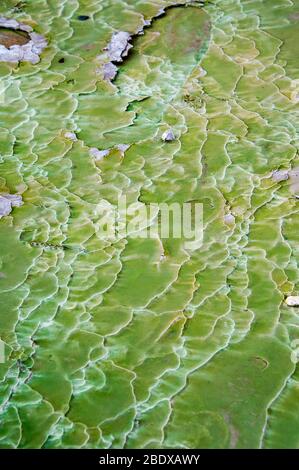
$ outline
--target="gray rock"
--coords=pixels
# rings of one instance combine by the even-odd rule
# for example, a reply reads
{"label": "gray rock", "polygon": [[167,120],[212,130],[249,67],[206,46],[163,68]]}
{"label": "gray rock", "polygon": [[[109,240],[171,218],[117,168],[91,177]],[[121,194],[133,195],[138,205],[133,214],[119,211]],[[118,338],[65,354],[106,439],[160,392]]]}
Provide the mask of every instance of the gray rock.
{"label": "gray rock", "polygon": [[294,307],[298,307],[299,305],[299,296],[289,296],[285,299],[285,303],[289,306]]}
{"label": "gray rock", "polygon": [[131,35],[127,32],[121,31],[113,34],[113,35],[110,42],[107,47],[108,56],[110,60],[110,61],[121,62],[123,57],[127,55],[129,50],[132,46],[129,42],[131,38]]}
{"label": "gray rock", "polygon": [[30,38],[29,42],[23,45],[14,45],[8,48],[1,44],[0,45],[0,62],[7,62],[16,63],[26,61],[36,64],[40,61],[40,55],[43,50],[47,45],[47,41],[42,35],[32,32],[32,28],[29,26],[18,22],[12,19],[8,19],[4,17],[0,17],[0,26],[14,30],[21,30],[27,32]]}
{"label": "gray rock", "polygon": [[11,212],[13,207],[19,207],[23,205],[22,197],[20,195],[6,194],[6,193],[0,195],[0,218],[9,215]]}
{"label": "gray rock", "polygon": [[109,63],[104,64],[103,69],[103,76],[104,80],[109,81],[114,79],[117,73],[117,68],[113,63],[109,62]]}
{"label": "gray rock", "polygon": [[235,218],[233,214],[229,213],[224,215],[224,222],[229,225],[231,225],[235,223]]}
{"label": "gray rock", "polygon": [[75,133],[70,131],[66,131],[68,132],[65,132],[64,136],[69,139],[73,141],[77,141],[77,137]]}
{"label": "gray rock", "polygon": [[174,132],[173,133],[172,129],[170,129],[166,131],[162,134],[162,140],[166,141],[169,142],[167,141],[172,141],[176,139]]}
{"label": "gray rock", "polygon": [[122,152],[123,153],[131,146],[128,144],[119,144],[115,146],[117,147],[116,148]]}
{"label": "gray rock", "polygon": [[272,178],[275,182],[279,182],[283,181],[288,180],[289,176],[288,170],[274,170],[272,174]]}
{"label": "gray rock", "polygon": [[96,148],[90,148],[90,155],[94,157],[96,161],[102,160],[105,156],[109,155],[110,151],[109,149],[104,150],[100,150]]}

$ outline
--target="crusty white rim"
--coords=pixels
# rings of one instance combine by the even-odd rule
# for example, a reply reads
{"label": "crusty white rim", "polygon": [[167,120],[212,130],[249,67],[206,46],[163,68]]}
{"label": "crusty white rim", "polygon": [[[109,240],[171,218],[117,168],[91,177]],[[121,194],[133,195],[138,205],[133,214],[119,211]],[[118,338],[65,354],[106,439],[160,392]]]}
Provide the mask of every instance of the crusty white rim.
{"label": "crusty white rim", "polygon": [[24,31],[29,34],[30,39],[27,44],[21,45],[14,45],[8,48],[0,44],[0,62],[6,62],[17,63],[22,61],[26,61],[36,65],[40,60],[40,55],[43,50],[47,45],[46,39],[41,35],[34,32],[32,28],[28,25],[19,22],[13,19],[9,19],[4,17],[0,17],[0,27],[9,28],[7,29]]}

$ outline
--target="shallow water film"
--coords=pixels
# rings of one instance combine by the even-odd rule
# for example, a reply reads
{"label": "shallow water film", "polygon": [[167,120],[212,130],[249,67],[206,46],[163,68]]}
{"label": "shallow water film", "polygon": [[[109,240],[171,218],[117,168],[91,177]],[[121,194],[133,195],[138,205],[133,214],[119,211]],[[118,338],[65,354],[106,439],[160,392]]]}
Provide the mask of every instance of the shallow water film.
{"label": "shallow water film", "polygon": [[[155,0],[2,0],[0,4],[0,433],[0,448],[185,448],[299,448],[299,318],[298,221],[299,199],[298,117],[299,91],[298,54],[299,0],[217,0],[194,2]],[[159,204],[202,207],[201,238],[194,244],[184,236],[162,235],[157,229],[151,237],[139,236],[135,226],[112,235],[103,230],[103,207],[116,208],[124,199],[130,206],[130,221],[137,209]],[[162,225],[159,213],[154,211],[139,232]]]}

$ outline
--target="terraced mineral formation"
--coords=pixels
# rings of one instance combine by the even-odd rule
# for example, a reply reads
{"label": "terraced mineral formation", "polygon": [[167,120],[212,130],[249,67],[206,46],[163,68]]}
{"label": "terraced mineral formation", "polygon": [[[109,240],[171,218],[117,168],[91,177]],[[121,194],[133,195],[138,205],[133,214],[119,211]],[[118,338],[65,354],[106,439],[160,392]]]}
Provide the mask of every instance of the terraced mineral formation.
{"label": "terraced mineral formation", "polygon": [[[299,379],[298,370],[299,330],[298,305],[293,299],[299,296],[298,246],[299,160],[297,155],[299,84],[297,51],[299,0],[220,0],[181,3],[165,0],[30,0],[26,1],[4,0],[0,5],[0,335],[6,353],[0,364],[0,448],[254,448],[299,447]],[[120,237],[113,242],[100,234],[97,211],[103,200],[114,206],[122,195],[132,204],[202,202],[204,221],[203,244],[198,248],[187,247],[183,239]]]}

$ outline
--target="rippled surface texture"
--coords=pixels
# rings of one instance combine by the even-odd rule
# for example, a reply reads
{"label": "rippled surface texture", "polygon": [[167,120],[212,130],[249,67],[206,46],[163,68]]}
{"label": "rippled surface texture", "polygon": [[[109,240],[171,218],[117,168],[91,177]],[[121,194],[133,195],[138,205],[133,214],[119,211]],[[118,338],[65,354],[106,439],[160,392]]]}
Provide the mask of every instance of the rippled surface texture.
{"label": "rippled surface texture", "polygon": [[[295,353],[299,343],[298,308],[285,305],[284,297],[299,294],[298,247],[298,138],[298,0],[215,0],[191,6],[167,8],[164,16],[158,16],[161,9],[176,3],[162,0],[30,0],[1,2],[0,15],[27,24],[48,40],[39,64],[0,62],[1,89],[0,122],[0,194],[9,212],[0,219],[0,337],[5,344],[6,360],[0,366],[0,447],[5,448],[254,448],[299,447],[299,379]],[[103,198],[115,204],[119,195],[126,195],[129,202],[176,202],[197,201],[203,203],[204,239],[201,249],[186,249],[180,240],[134,239],[129,237],[110,243],[98,233],[96,208]],[[130,32],[132,48],[118,67],[118,74],[112,83],[102,77],[103,64],[107,62],[107,47],[114,32]],[[23,205],[10,208],[7,194],[22,196]],[[170,127],[177,138],[165,143],[161,136]],[[106,157],[97,160],[95,150],[111,149]]]}

